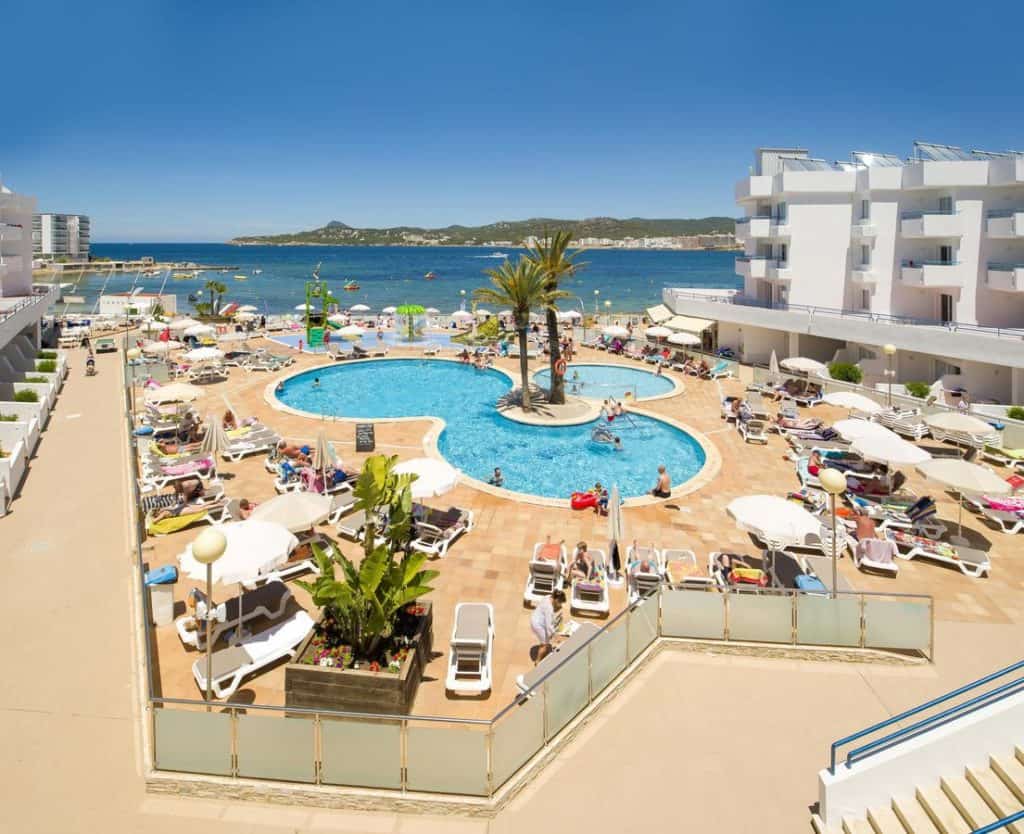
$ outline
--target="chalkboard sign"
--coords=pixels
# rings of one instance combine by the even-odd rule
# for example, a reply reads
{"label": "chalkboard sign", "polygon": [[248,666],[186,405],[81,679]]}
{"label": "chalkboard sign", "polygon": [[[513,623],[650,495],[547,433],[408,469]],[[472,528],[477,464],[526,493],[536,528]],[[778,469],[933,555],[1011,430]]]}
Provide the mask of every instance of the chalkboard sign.
{"label": "chalkboard sign", "polygon": [[373,452],[375,449],[375,431],[374,424],[370,423],[358,423],[356,426],[356,452]]}

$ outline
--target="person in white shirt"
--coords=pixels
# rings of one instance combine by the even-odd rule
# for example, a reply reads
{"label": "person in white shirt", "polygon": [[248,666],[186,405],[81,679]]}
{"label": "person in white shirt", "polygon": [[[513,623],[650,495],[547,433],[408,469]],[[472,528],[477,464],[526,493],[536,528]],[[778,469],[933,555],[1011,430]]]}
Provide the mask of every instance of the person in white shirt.
{"label": "person in white shirt", "polygon": [[539,602],[531,615],[531,627],[540,644],[536,659],[537,664],[553,651],[552,644],[556,631],[558,619],[557,615],[566,599],[564,592],[557,590],[550,595],[546,597]]}

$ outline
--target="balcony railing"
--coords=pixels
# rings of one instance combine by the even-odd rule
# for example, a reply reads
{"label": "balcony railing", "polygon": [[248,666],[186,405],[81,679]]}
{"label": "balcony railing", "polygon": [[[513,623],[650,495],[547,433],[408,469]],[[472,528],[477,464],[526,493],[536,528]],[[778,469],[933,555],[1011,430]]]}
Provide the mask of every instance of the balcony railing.
{"label": "balcony railing", "polygon": [[951,216],[959,213],[954,209],[945,210],[939,209],[934,210],[926,210],[901,212],[900,216],[901,220],[907,220],[920,219],[926,216]]}
{"label": "balcony railing", "polygon": [[1024,208],[1018,208],[1014,209],[1008,209],[990,210],[985,213],[988,218],[1012,218],[1015,214],[1024,213]]}
{"label": "balcony railing", "polygon": [[901,262],[901,266],[905,268],[917,268],[927,266],[958,266],[960,262],[957,260],[929,260],[907,259]]}
{"label": "balcony railing", "polygon": [[989,271],[1013,271],[1019,269],[1024,269],[1024,262],[1019,262],[1015,263],[1009,262],[989,262],[987,266]]}

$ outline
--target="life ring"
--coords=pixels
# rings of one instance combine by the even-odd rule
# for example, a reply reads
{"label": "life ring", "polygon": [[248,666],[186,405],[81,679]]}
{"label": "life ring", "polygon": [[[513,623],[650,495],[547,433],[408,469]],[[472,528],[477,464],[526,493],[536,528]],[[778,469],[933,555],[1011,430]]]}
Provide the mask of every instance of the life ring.
{"label": "life ring", "polygon": [[574,492],[571,497],[570,503],[572,509],[577,510],[591,508],[595,507],[598,502],[598,498],[594,493],[588,492]]}
{"label": "life ring", "polygon": [[560,357],[556,362],[554,366],[554,373],[560,377],[564,377],[567,369],[567,364],[565,359]]}

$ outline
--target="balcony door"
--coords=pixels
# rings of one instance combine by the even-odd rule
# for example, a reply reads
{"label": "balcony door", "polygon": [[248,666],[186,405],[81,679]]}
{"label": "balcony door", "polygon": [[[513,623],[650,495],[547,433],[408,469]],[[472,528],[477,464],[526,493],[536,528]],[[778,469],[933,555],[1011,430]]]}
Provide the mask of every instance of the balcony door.
{"label": "balcony door", "polygon": [[953,296],[949,294],[943,293],[939,295],[940,319],[943,323],[954,322],[954,303]]}
{"label": "balcony door", "polygon": [[939,262],[943,264],[953,264],[953,247],[950,245],[940,245],[939,250]]}

